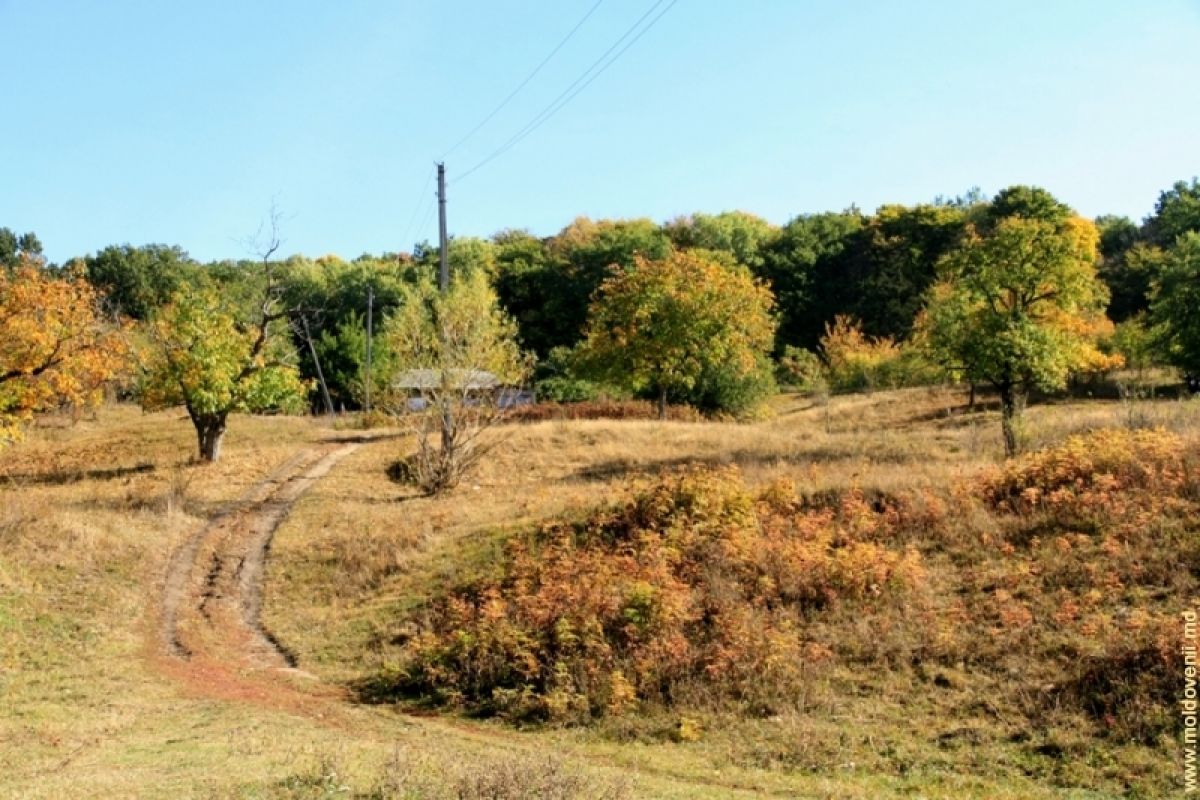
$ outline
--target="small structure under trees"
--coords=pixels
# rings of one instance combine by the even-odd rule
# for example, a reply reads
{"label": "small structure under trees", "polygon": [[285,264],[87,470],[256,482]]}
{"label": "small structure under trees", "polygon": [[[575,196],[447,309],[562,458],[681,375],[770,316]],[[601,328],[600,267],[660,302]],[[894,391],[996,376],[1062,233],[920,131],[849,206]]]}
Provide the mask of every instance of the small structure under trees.
{"label": "small structure under trees", "polygon": [[499,420],[530,372],[530,360],[517,346],[515,322],[500,310],[494,294],[482,270],[457,274],[443,294],[429,280],[409,288],[403,302],[385,324],[384,337],[399,372],[392,382],[391,409],[400,413],[417,438],[417,449],[409,464],[411,477],[419,487],[431,495],[455,487],[496,443],[483,437]]}

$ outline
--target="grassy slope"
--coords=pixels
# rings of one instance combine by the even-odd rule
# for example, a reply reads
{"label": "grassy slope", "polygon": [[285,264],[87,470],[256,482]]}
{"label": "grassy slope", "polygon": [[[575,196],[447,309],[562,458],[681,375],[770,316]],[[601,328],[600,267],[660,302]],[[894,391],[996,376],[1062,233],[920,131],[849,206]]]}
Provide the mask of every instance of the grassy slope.
{"label": "grassy slope", "polygon": [[[181,416],[115,408],[72,427],[45,424],[0,460],[0,796],[197,797],[284,796],[302,791],[286,788],[332,759],[359,789],[371,784],[397,750],[435,771],[441,764],[556,750],[587,771],[634,774],[636,797],[748,797],[768,790],[783,796],[1058,797],[1103,796],[1042,788],[1015,768],[998,771],[989,762],[1003,751],[951,744],[937,760],[907,733],[908,719],[954,712],[954,696],[916,698],[917,710],[902,704],[908,685],[885,675],[840,700],[838,713],[814,719],[776,719],[712,730],[698,743],[669,744],[643,731],[552,731],[517,733],[486,724],[401,717],[385,709],[351,706],[320,720],[243,701],[216,700],[171,678],[150,653],[152,615],[166,555],[208,516],[307,442],[328,434],[302,419],[238,419],[230,432],[224,462],[214,467],[191,467],[192,429]],[[996,445],[992,424],[943,415],[949,397],[921,392],[835,399],[828,409],[785,401],[776,420],[753,426],[592,422],[539,424],[513,430],[505,453],[471,486],[444,500],[409,499],[381,473],[402,445],[386,441],[365,446],[304,498],[277,538],[268,587],[267,624],[301,655],[302,666],[334,681],[368,674],[385,656],[376,641],[404,606],[484,563],[497,532],[599,501],[627,471],[687,460],[738,460],[754,482],[789,473],[816,487],[935,485],[989,461]],[[1054,440],[1072,428],[1117,421],[1121,408],[1085,404],[1063,409],[1033,408],[1031,435]],[[882,764],[840,762],[811,772],[808,761],[825,762],[841,740],[850,752],[891,752]],[[1152,412],[1187,425],[1195,410],[1164,406]],[[920,767],[906,775],[894,768],[897,753]]]}
{"label": "grassy slope", "polygon": [[[962,399],[939,389],[834,398],[828,406],[781,397],[775,418],[755,425],[631,422],[549,422],[511,428],[501,451],[474,483],[443,499],[419,498],[388,481],[384,470],[403,449],[402,443],[364,448],[302,500],[276,539],[268,584],[267,623],[315,670],[333,680],[350,681],[370,675],[396,656],[390,642],[407,614],[439,590],[489,567],[506,532],[604,501],[632,475],[682,463],[737,463],[753,485],[788,476],[809,491],[855,487],[896,492],[924,486],[941,489],[995,462],[999,446],[997,416],[947,411]],[[1009,678],[978,674],[915,674],[858,668],[835,671],[821,683],[808,711],[755,721],[712,716],[701,741],[685,744],[669,742],[678,719],[667,715],[604,724],[599,731],[544,731],[523,736],[612,754],[632,764],[663,763],[682,776],[729,774],[815,796],[863,797],[914,792],[923,797],[1093,796],[1061,786],[1088,785],[1123,795],[1126,783],[1159,788],[1174,772],[1162,754],[1070,732],[1080,720],[1063,719],[1055,732],[1028,740],[999,696]],[[1130,406],[1094,401],[1032,407],[1025,434],[1034,448],[1079,430],[1125,424],[1130,417],[1191,431],[1200,424],[1196,403],[1160,402]],[[951,567],[934,562],[934,575]]]}

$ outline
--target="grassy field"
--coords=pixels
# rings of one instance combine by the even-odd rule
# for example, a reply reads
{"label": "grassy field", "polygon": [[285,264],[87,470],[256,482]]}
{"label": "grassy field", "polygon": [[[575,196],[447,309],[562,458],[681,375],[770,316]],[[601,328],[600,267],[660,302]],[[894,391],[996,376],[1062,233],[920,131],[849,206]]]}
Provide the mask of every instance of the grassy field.
{"label": "grassy field", "polygon": [[[663,708],[586,727],[517,726],[360,700],[355,690],[397,661],[399,632],[430,599],[494,570],[506,539],[548,519],[570,518],[629,494],[631,484],[688,464],[735,465],[751,489],[788,478],[810,495],[856,490],[890,496],[919,491],[944,498],[998,463],[999,429],[995,411],[966,412],[961,392],[910,390],[814,400],[781,396],[771,417],[755,424],[623,421],[553,421],[506,427],[502,446],[474,481],[445,498],[427,499],[388,479],[387,468],[406,452],[404,437],[378,430],[300,498],[274,538],[266,573],[264,625],[297,659],[302,673],[270,676],[278,691],[221,692],[182,673],[162,652],[156,632],[165,568],[172,552],[211,517],[304,447],[347,437],[350,432],[295,418],[238,418],[231,428],[223,461],[210,467],[192,464],[193,433],[184,417],[112,406],[83,421],[46,420],[0,459],[0,797],[188,797],[521,796],[542,786],[577,787],[576,796],[648,797],[995,798],[1161,796],[1174,790],[1178,770],[1169,741],[1140,745],[1103,732],[1093,719],[1066,708],[1031,721],[1020,687],[1056,681],[1053,658],[1023,656],[1049,645],[1018,630],[956,647],[988,652],[986,664],[965,657],[915,665],[883,653],[833,661],[794,708],[752,718],[719,704],[684,712]],[[1195,402],[1082,400],[1031,406],[1024,434],[1035,449],[1092,428],[1156,425],[1178,433],[1194,450],[1200,410]],[[929,572],[933,614],[955,597],[975,598],[1013,564],[1003,552],[984,553],[970,581],[963,578],[967,538],[992,523],[966,519],[944,536],[914,539]],[[1182,581],[1154,590],[1132,585],[1113,604],[1137,603],[1160,617],[1179,610]],[[863,648],[905,610],[878,618],[846,616],[828,633]],[[1018,580],[1007,594],[1040,619],[1049,609]],[[485,794],[495,783],[511,794]],[[680,737],[681,724],[699,732]]]}

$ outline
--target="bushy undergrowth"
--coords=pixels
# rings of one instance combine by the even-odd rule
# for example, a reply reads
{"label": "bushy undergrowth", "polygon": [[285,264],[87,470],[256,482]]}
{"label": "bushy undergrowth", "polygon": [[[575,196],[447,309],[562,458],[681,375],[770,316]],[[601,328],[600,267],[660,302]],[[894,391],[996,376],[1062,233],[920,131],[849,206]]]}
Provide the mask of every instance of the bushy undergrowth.
{"label": "bushy undergrowth", "polygon": [[1109,429],[1071,438],[1061,444],[1012,463],[983,482],[982,491],[985,501],[994,510],[1020,515],[1047,514],[1062,527],[1086,526],[1097,529],[1119,524],[1124,528],[1143,525],[1160,514],[1186,510],[1200,495],[1200,459],[1189,452],[1180,437],[1160,430],[1131,430]]}
{"label": "bushy undergrowth", "polygon": [[968,585],[976,597],[972,617],[991,625],[993,647],[1026,653],[1044,668],[1053,667],[1063,679],[1041,694],[1042,706],[1074,708],[1094,718],[1101,731],[1121,740],[1152,743],[1174,724],[1168,706],[1182,673],[1180,614],[1200,586],[1200,474],[1193,444],[1166,431],[1113,429],[1072,437],[1060,445],[1024,457],[981,479],[979,489],[986,506],[996,513],[999,535],[988,558],[972,573]]}
{"label": "bushy undergrowth", "polygon": [[742,702],[753,713],[770,713],[797,697],[801,680],[833,655],[829,645],[805,636],[806,624],[849,604],[865,614],[903,604],[922,591],[926,577],[917,551],[886,544],[888,515],[859,500],[837,508],[812,508],[798,501],[794,489],[776,486],[759,498],[747,490],[735,470],[711,470],[673,474],[643,489],[624,505],[599,511],[580,523],[556,523],[509,543],[499,578],[470,585],[436,602],[406,644],[404,661],[390,678],[399,690],[478,713],[567,722],[629,711],[646,702],[672,704],[698,692]]}

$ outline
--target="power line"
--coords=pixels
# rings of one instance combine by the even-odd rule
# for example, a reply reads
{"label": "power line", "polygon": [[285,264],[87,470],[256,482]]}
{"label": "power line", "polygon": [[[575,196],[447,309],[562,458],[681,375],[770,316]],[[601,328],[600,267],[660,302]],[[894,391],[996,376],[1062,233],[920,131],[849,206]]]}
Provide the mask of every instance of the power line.
{"label": "power line", "polygon": [[[566,105],[617,60],[660,20],[679,0],[672,0],[645,26],[638,29],[662,4],[665,0],[656,0],[645,13],[610,46],[605,52],[534,118],[502,145],[460,175],[456,180],[461,181],[510,149],[547,121]],[[635,35],[609,59],[610,54],[636,31]]]}
{"label": "power line", "polygon": [[574,35],[601,5],[605,0],[597,0],[577,23],[568,32],[541,62],[486,116],[443,154],[440,160],[444,161],[445,157],[456,150],[490,121],[531,81]]}
{"label": "power line", "polygon": [[436,195],[431,195],[426,207],[421,223],[416,232],[418,233],[423,230],[427,230],[432,221],[434,212],[437,206],[436,201]]}
{"label": "power line", "polygon": [[427,179],[413,207],[413,212],[405,229],[405,233],[402,240],[403,246],[407,246],[409,238],[414,232],[414,226],[423,207],[421,201],[432,184],[433,177],[433,173],[431,172],[427,175]]}

